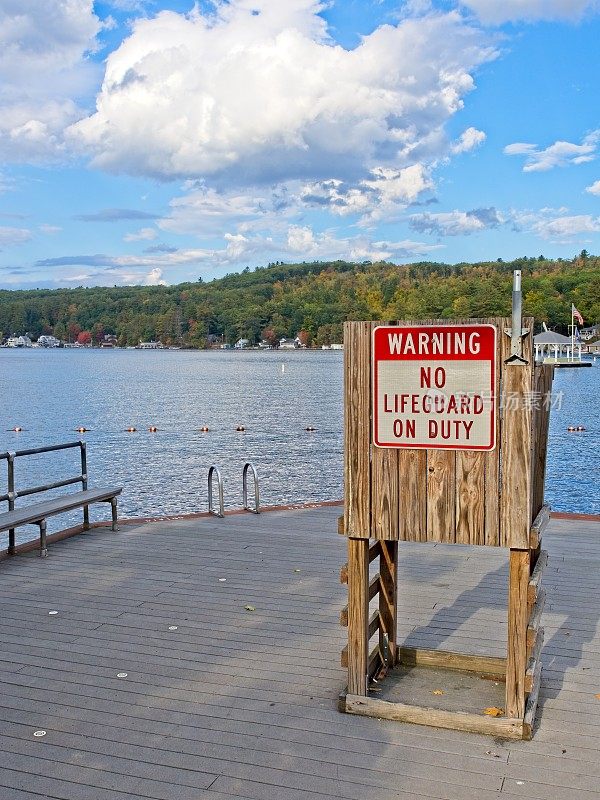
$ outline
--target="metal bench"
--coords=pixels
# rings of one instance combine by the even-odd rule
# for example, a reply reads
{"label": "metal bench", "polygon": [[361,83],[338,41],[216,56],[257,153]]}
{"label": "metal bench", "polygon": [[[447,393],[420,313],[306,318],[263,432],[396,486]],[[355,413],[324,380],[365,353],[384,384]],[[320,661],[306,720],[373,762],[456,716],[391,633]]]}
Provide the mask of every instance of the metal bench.
{"label": "metal bench", "polygon": [[[110,503],[112,515],[112,531],[117,530],[117,497],[122,493],[122,487],[88,489],[86,442],[81,441],[11,452],[0,453],[0,460],[6,460],[8,469],[7,486],[8,492],[0,497],[0,502],[8,502],[8,511],[0,514],[0,532],[9,531],[8,554],[15,554],[15,529],[23,525],[30,524],[38,525],[40,530],[40,556],[47,556],[46,529],[46,518],[67,512],[79,507],[83,507],[83,530],[89,529],[89,505],[101,502]],[[79,447],[81,454],[81,475],[57,481],[49,484],[27,488],[19,491],[15,490],[15,476],[14,465],[17,458],[70,449]],[[81,491],[70,493],[21,507],[15,509],[15,499],[70,485],[81,483]]]}

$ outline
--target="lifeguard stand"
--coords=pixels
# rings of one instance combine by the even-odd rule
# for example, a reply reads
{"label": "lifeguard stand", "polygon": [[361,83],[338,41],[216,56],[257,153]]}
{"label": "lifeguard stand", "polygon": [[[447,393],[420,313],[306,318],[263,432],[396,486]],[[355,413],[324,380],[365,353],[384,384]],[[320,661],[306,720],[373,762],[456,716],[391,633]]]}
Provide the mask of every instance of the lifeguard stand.
{"label": "lifeguard stand", "polygon": [[[548,556],[541,548],[542,536],[551,515],[544,502],[544,484],[552,372],[551,366],[532,363],[533,319],[521,320],[520,272],[516,272],[513,288],[513,318],[466,320],[449,325],[448,319],[393,323],[347,322],[344,331],[345,417],[345,508],[339,531],[348,537],[348,562],[341,570],[341,581],[348,584],[348,604],[341,614],[341,623],[348,627],[348,644],[342,654],[342,664],[348,668],[348,689],[340,696],[340,710],[351,713],[514,738],[531,738],[541,678],[540,654],[543,638],[540,620],[544,602],[541,578]],[[476,545],[509,548],[508,609],[508,638],[506,658],[399,647],[396,638],[398,541]],[[449,328],[492,326],[494,330],[494,369],[485,368],[485,380],[492,379],[487,411],[491,416],[490,441],[475,447],[460,441],[441,449],[412,445],[400,435],[407,432],[401,402],[392,403],[390,394],[384,399],[399,438],[397,446],[378,446],[376,427],[378,382],[402,395],[404,376],[428,363],[415,351],[412,366],[391,365],[391,372],[378,374],[374,329],[393,325],[384,332],[409,330],[442,334]],[[381,687],[391,680],[402,681],[402,668],[457,670],[475,679],[492,677],[505,685],[505,699],[496,716],[433,707],[433,702],[421,705],[384,700]],[[455,353],[449,368],[460,383],[461,356]],[[377,696],[370,692],[376,675],[379,679]],[[378,560],[379,568],[375,576],[370,565]]]}

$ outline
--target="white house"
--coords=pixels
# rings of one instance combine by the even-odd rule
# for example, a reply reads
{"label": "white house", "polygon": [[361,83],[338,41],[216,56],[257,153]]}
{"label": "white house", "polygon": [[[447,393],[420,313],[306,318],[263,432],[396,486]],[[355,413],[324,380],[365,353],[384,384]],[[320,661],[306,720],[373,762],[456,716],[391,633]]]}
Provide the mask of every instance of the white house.
{"label": "white house", "polygon": [[241,338],[235,343],[234,348],[237,349],[245,349],[245,348],[249,347],[250,343],[249,339],[245,338]]}
{"label": "white house", "polygon": [[300,346],[297,339],[286,338],[284,337],[279,340],[279,349],[296,349]]}
{"label": "white house", "polygon": [[60,340],[55,337],[51,335],[42,335],[38,337],[37,343],[39,347],[52,348],[60,346]]}
{"label": "white house", "polygon": [[588,341],[600,335],[600,325],[590,326],[592,327],[581,328],[580,333],[581,339],[584,341]]}
{"label": "white house", "polygon": [[32,341],[27,335],[17,336],[10,337],[7,341],[7,346],[20,348],[25,347],[32,347]]}

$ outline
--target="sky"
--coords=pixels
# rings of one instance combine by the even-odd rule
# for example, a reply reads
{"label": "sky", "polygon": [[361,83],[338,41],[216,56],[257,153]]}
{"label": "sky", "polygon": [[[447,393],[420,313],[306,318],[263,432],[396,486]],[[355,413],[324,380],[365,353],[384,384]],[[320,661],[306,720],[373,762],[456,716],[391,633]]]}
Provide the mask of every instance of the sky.
{"label": "sky", "polygon": [[238,0],[0,0],[0,289],[169,284],[215,277],[268,263],[339,259],[403,263],[426,260],[450,263],[541,255],[568,258],[583,250],[600,254],[600,0]]}

